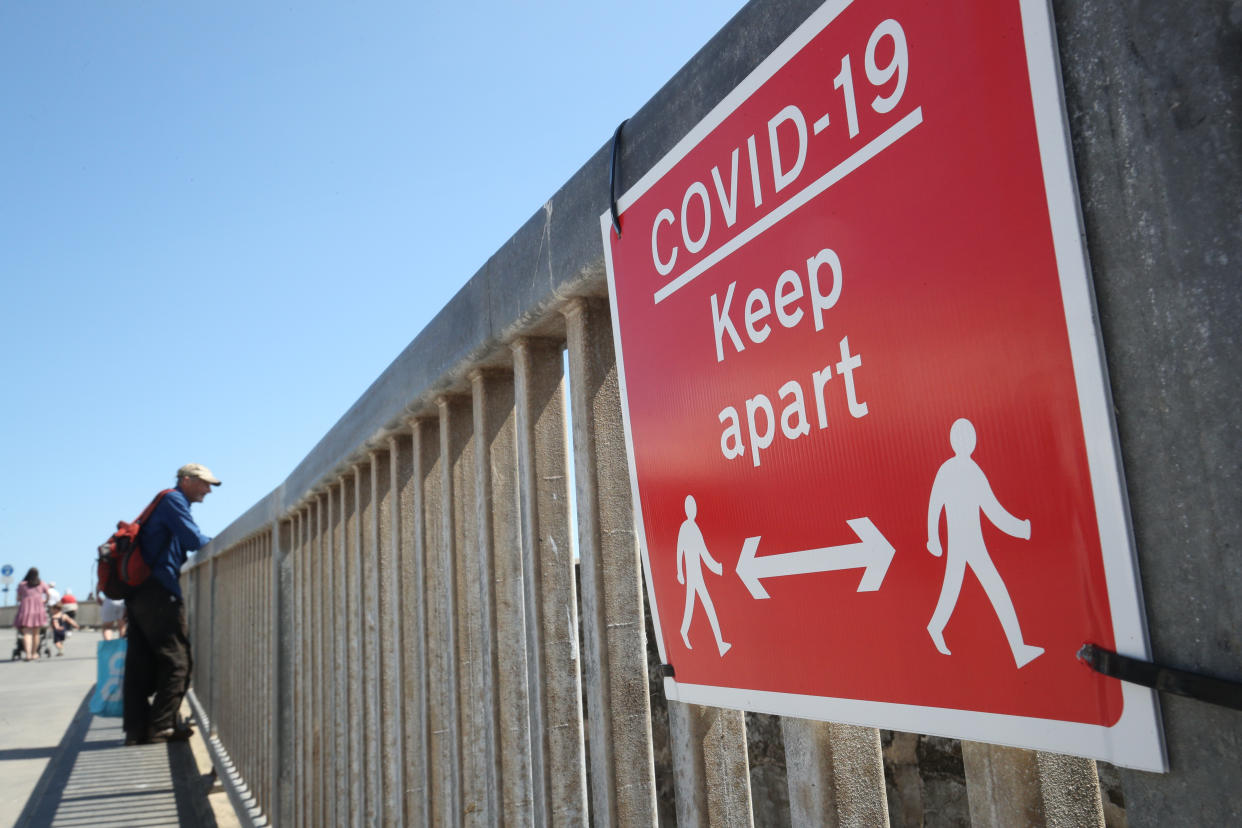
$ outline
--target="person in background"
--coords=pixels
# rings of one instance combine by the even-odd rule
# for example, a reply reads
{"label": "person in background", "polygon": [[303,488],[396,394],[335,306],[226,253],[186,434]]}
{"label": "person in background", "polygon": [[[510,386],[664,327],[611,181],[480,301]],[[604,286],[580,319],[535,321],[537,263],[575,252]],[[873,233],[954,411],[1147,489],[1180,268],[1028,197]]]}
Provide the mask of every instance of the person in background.
{"label": "person in background", "polygon": [[49,622],[45,601],[49,587],[40,580],[37,568],[31,566],[22,582],[18,584],[17,596],[19,604],[14,623],[20,632],[24,657],[28,661],[37,660],[38,638],[42,629]]}
{"label": "person in background", "polygon": [[[202,464],[190,463],[177,470],[177,486],[159,501],[137,536],[144,559],[151,569],[150,577],[125,600],[129,626],[123,693],[124,702],[123,723],[127,745],[188,740],[194,731],[178,719],[178,712],[187,690],[192,669],[192,659],[185,608],[180,587],[180,571],[189,553],[210,543],[191,516],[191,504],[200,502],[221,482]],[[148,695],[153,692],[155,698],[148,703]]]}
{"label": "person in background", "polygon": [[63,603],[53,606],[50,622],[52,629],[54,643],[57,648],[57,657],[64,655],[64,642],[70,627],[74,629],[80,629],[79,624],[64,611]]}
{"label": "person in background", "polygon": [[73,596],[71,592],[67,590],[62,597],[60,602],[65,613],[76,622],[76,615],[79,607],[77,599]]}
{"label": "person in background", "polygon": [[124,601],[110,598],[100,593],[98,599],[100,606],[100,615],[103,640],[109,640],[125,637],[126,614]]}
{"label": "person in background", "polygon": [[53,581],[46,582],[47,590],[44,603],[49,610],[53,606],[61,601],[61,594],[56,588],[56,583]]}

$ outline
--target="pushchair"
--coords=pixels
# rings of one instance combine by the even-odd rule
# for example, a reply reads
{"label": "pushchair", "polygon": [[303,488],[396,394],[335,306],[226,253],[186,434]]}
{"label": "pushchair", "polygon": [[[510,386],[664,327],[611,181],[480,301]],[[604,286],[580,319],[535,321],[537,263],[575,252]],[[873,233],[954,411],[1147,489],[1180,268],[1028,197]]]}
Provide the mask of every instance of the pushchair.
{"label": "pushchair", "polygon": [[[38,636],[38,642],[36,646],[36,652],[40,659],[48,658],[52,658],[51,645],[51,630],[49,625],[46,625],[40,629]],[[15,628],[16,637],[14,649],[12,655],[12,660],[16,661],[21,659],[23,654],[23,645],[20,628]]]}

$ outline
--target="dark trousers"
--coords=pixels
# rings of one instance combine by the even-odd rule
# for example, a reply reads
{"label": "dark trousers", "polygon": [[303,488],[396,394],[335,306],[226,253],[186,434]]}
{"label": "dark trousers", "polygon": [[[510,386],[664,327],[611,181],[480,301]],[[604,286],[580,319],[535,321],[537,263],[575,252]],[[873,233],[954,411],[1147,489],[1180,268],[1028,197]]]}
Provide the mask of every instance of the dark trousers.
{"label": "dark trousers", "polygon": [[151,579],[126,600],[129,623],[127,651],[123,691],[123,727],[128,737],[143,739],[151,732],[173,727],[181,704],[187,690],[192,667],[192,659],[184,603]]}

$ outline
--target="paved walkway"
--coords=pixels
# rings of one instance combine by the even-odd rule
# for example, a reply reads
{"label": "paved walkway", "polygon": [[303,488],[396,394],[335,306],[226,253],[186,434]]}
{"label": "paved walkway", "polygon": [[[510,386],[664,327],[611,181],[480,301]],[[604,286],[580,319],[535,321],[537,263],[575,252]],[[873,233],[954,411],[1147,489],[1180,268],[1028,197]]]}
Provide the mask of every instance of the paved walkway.
{"label": "paved walkway", "polygon": [[96,677],[95,652],[99,634],[82,630],[66,641],[65,656],[31,662],[7,660],[11,650],[0,651],[0,702],[0,828],[50,826],[218,826],[235,823],[225,795],[215,782],[201,736],[187,742],[124,747],[120,719],[93,717],[88,708]]}

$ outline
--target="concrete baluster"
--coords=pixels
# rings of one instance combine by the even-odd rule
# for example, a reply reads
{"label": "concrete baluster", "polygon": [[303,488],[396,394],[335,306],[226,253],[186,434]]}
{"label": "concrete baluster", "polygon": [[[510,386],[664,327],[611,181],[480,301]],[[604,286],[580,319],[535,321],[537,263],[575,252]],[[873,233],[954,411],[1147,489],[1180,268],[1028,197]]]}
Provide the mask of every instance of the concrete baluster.
{"label": "concrete baluster", "polygon": [[210,619],[208,626],[208,671],[205,684],[207,689],[206,702],[210,721],[214,721],[219,708],[217,701],[219,693],[218,686],[218,678],[221,668],[220,660],[218,656],[219,642],[224,631],[224,623],[221,619],[218,585],[222,576],[219,558],[214,556],[207,562],[209,585]]}
{"label": "concrete baluster", "polygon": [[303,781],[298,794],[298,807],[302,816],[300,823],[304,826],[312,826],[318,800],[318,790],[315,783],[318,765],[318,723],[315,699],[318,688],[316,665],[318,654],[316,647],[317,622],[316,613],[321,609],[315,595],[316,553],[317,532],[316,521],[317,499],[313,493],[308,495],[303,514],[305,524],[303,552],[299,576],[301,600],[300,619],[304,629],[303,645],[304,651],[301,670],[305,716],[304,725],[300,732],[303,743],[301,753],[305,758],[306,765],[303,771]]}
{"label": "concrete baluster", "polygon": [[282,683],[288,680],[292,670],[285,669],[282,654],[285,647],[281,639],[298,634],[293,623],[281,624],[283,614],[281,608],[277,525],[274,521],[264,536],[265,557],[263,570],[266,587],[263,609],[256,616],[264,626],[269,664],[263,675],[265,685],[263,699],[266,716],[263,721],[266,738],[264,748],[265,813],[277,816],[281,813],[280,789],[277,784],[278,768],[276,760],[279,750],[281,708],[279,704]]}
{"label": "concrete baluster", "polygon": [[[224,641],[221,656],[230,665],[226,684],[227,690],[222,702],[222,713],[227,715],[228,738],[226,744],[239,745],[233,737],[239,733],[238,725],[241,714],[238,704],[243,687],[241,683],[244,677],[244,649],[235,646],[240,628],[240,613],[244,612],[245,598],[241,576],[243,560],[244,545],[239,545],[230,551],[228,557],[228,574],[225,584],[229,597],[229,637]],[[235,644],[230,649],[229,644]]]}
{"label": "concrete baluster", "polygon": [[367,735],[364,729],[363,671],[361,652],[362,641],[361,582],[358,519],[356,511],[357,467],[353,466],[341,475],[341,513],[345,584],[345,616],[341,631],[345,638],[348,718],[347,749],[347,772],[349,781],[348,822],[349,826],[363,826],[366,793],[363,779],[364,767],[364,739]]}
{"label": "concrete baluster", "polygon": [[438,420],[415,419],[410,421],[411,439],[408,456],[403,447],[401,469],[408,468],[401,494],[402,525],[401,586],[403,603],[407,608],[403,620],[403,691],[405,767],[405,815],[411,825],[431,826],[431,784],[429,666],[428,640],[430,611],[427,588],[429,557],[438,518],[428,522],[429,515],[438,513],[427,501],[429,493],[434,495],[439,453]]}
{"label": "concrete baluster", "polygon": [[490,532],[484,530],[480,541],[489,540],[492,557],[492,625],[495,632],[495,695],[497,738],[493,747],[499,755],[493,770],[500,778],[500,803],[494,803],[506,825],[531,826],[535,824],[531,764],[530,695],[527,682],[527,632],[518,487],[514,377],[510,372],[477,372],[471,377],[475,409],[475,431],[482,443],[478,456],[481,512],[490,522]]}
{"label": "concrete baluster", "polygon": [[245,698],[247,705],[244,728],[246,739],[243,750],[247,763],[245,778],[257,805],[262,786],[260,757],[262,740],[259,717],[262,706],[260,679],[257,669],[263,642],[255,621],[262,587],[257,573],[260,567],[258,538],[252,535],[247,544],[247,571],[245,579],[247,591],[247,604],[244,615],[249,631],[243,646],[246,653],[246,691]]}
{"label": "concrete baluster", "polygon": [[332,676],[333,694],[331,706],[333,729],[333,743],[332,760],[329,770],[333,777],[335,796],[332,802],[333,818],[330,824],[334,826],[348,826],[351,822],[350,802],[349,735],[349,697],[347,637],[348,632],[346,558],[344,547],[344,523],[341,507],[343,486],[340,481],[333,481],[328,490],[329,539],[332,547],[331,557],[332,597]]}
{"label": "concrete baluster", "polygon": [[258,611],[261,586],[258,576],[259,564],[258,539],[252,535],[247,544],[246,577],[247,603],[243,617],[246,621],[250,632],[242,641],[246,662],[246,692],[244,697],[246,704],[244,729],[245,739],[243,752],[247,763],[244,777],[257,803],[262,784],[259,759],[261,739],[258,717],[262,702],[260,693],[258,669],[262,642],[261,633],[254,622]]}
{"label": "concrete baluster", "polygon": [[304,610],[306,598],[302,577],[305,570],[305,512],[300,505],[288,518],[276,521],[274,535],[277,540],[274,558],[279,586],[276,596],[277,611],[276,616],[277,642],[280,649],[278,657],[276,707],[278,721],[274,766],[278,775],[276,808],[272,816],[272,823],[299,826],[305,824],[306,774],[309,765],[305,735],[308,719],[304,660],[307,655]]}
{"label": "concrete baluster", "polygon": [[238,726],[240,757],[243,776],[252,794],[255,790],[255,730],[254,726],[255,696],[255,664],[258,648],[255,640],[256,632],[251,621],[255,609],[257,589],[254,576],[255,564],[255,545],[253,536],[244,543],[242,553],[241,587],[243,598],[239,620],[244,621],[248,634],[235,640],[239,650],[239,660],[241,664],[242,690],[236,701],[240,708]]}
{"label": "concrete baluster", "polygon": [[[466,545],[462,551],[466,630],[470,637],[463,653],[466,657],[463,696],[470,700],[470,706],[463,709],[463,717],[469,711],[472,715],[470,725],[463,727],[463,738],[473,743],[469,772],[464,778],[474,780],[475,793],[471,794],[471,783],[466,781],[467,823],[490,826],[501,821],[500,797],[501,783],[498,743],[496,657],[494,603],[492,470],[495,434],[499,424],[512,419],[512,399],[496,398],[492,393],[495,383],[486,372],[475,370],[470,374],[472,407],[470,469],[462,468],[466,488],[471,491],[470,513],[463,514],[470,529],[465,534]],[[516,457],[510,453],[508,466],[514,468]],[[469,807],[472,802],[479,806],[472,812]]]}
{"label": "concrete baluster", "polygon": [[[300,697],[297,707],[299,713],[293,753],[299,763],[297,784],[293,792],[293,803],[297,826],[309,826],[312,798],[311,777],[314,768],[312,731],[313,727],[312,683],[311,676],[313,629],[311,624],[310,569],[309,559],[313,535],[313,507],[308,495],[299,506],[298,515],[300,519],[299,538],[292,573],[295,585],[295,593],[291,609],[298,632],[298,662],[296,666],[296,687]],[[283,775],[286,760],[278,754],[277,767]],[[282,607],[287,599],[281,597]],[[285,801],[282,794],[282,809]]]}
{"label": "concrete baluster", "polygon": [[[228,666],[221,699],[221,723],[225,744],[230,745],[230,753],[236,753],[240,745],[235,736],[239,735],[238,721],[241,714],[238,704],[244,672],[242,668],[245,653],[238,647],[231,648],[224,644],[221,655]],[[229,634],[226,642],[236,642],[239,625],[239,613],[243,611],[245,597],[240,585],[239,572],[241,568],[243,545],[229,551],[228,560],[228,575],[224,584],[230,597]]]}
{"label": "concrete baluster", "polygon": [[[267,618],[261,601],[264,591],[263,540],[260,534],[252,538],[250,545],[250,573],[248,578],[251,600],[246,617],[251,626],[251,633],[246,648],[250,653],[248,726],[249,744],[247,751],[251,764],[247,779],[261,809],[264,795],[263,757],[266,745],[266,739],[263,715],[266,711],[265,696],[265,674],[270,672],[271,651],[265,647],[267,643],[262,619]],[[262,664],[268,669],[260,669]]]}
{"label": "concrete baluster", "polygon": [[251,733],[249,716],[253,708],[251,700],[253,674],[252,667],[253,648],[242,643],[250,640],[249,635],[243,638],[240,634],[248,624],[242,624],[253,606],[252,583],[250,576],[250,544],[246,541],[238,551],[233,585],[239,594],[238,609],[239,613],[234,625],[238,635],[232,640],[236,647],[235,657],[238,680],[234,686],[229,707],[235,712],[232,718],[232,737],[229,742],[238,746],[238,764],[245,779],[249,780],[252,769],[250,762],[249,738]]}
{"label": "concrete baluster", "polygon": [[322,673],[319,678],[321,689],[321,742],[322,819],[321,825],[338,825],[343,818],[339,805],[340,799],[338,767],[339,753],[337,720],[338,702],[338,685],[342,679],[337,659],[337,632],[339,628],[338,592],[340,579],[334,531],[336,508],[333,489],[330,484],[324,484],[320,494],[321,534],[321,555],[318,572],[320,578],[322,641]]}
{"label": "concrete baluster", "polygon": [[[523,554],[527,567],[527,605],[537,613],[528,627],[540,640],[528,642],[541,659],[529,662],[542,692],[532,697],[532,733],[542,733],[543,762],[532,766],[541,774],[546,798],[543,815],[536,811],[536,822],[554,825],[577,825],[587,823],[587,805],[575,578],[568,512],[568,468],[563,360],[559,341],[524,339],[513,344],[518,438],[518,457],[523,526]],[[542,722],[535,720],[536,707]]]}
{"label": "concrete baluster", "polygon": [[1085,826],[1105,826],[1095,761],[1091,760],[975,742],[962,741],[962,751],[972,824],[995,826],[1055,826],[1062,828]]}
{"label": "concrete baluster", "polygon": [[242,648],[234,646],[230,648],[226,645],[237,642],[241,627],[240,619],[245,607],[246,596],[242,584],[243,558],[244,546],[240,545],[229,553],[229,574],[226,582],[230,598],[230,635],[221,654],[229,664],[228,688],[227,697],[222,700],[228,717],[228,744],[239,746],[239,741],[233,737],[240,735],[240,718],[242,714],[240,707],[241,695],[244,690],[244,679],[245,653]]}
{"label": "concrete baluster", "polygon": [[243,674],[241,666],[244,653],[238,648],[229,649],[226,642],[236,642],[239,624],[239,614],[242,610],[245,595],[240,590],[238,574],[240,569],[242,549],[240,547],[230,551],[227,561],[229,571],[224,583],[229,597],[229,635],[225,640],[221,655],[228,666],[221,701],[222,726],[226,728],[225,732],[226,744],[239,745],[234,736],[239,732],[237,724],[240,713],[238,702],[240,685]]}
{"label": "concrete baluster", "polygon": [[748,826],[753,824],[744,716],[743,712],[670,701],[668,705],[676,790],[678,826]]}
{"label": "concrete baluster", "polygon": [[247,750],[250,767],[246,778],[261,809],[264,784],[262,759],[266,740],[262,717],[266,709],[265,703],[264,674],[271,669],[260,671],[260,665],[270,659],[271,652],[265,648],[266,640],[261,620],[267,616],[262,610],[262,597],[264,590],[262,544],[262,536],[251,538],[248,582],[250,593],[250,604],[246,617],[251,626],[251,633],[245,646],[249,653],[249,691],[247,695],[249,703],[247,731],[249,739]]}
{"label": "concrete baluster", "polygon": [[313,653],[314,629],[312,610],[318,607],[311,598],[311,552],[314,539],[314,503],[308,495],[301,512],[303,522],[301,547],[297,572],[298,602],[295,607],[302,632],[300,639],[302,656],[298,671],[302,697],[302,722],[297,735],[301,741],[300,748],[296,753],[304,764],[296,794],[296,807],[299,815],[298,824],[309,827],[315,794],[312,781],[315,770],[314,743],[314,708]]}
{"label": "concrete baluster", "polygon": [[328,815],[326,805],[328,777],[325,771],[325,735],[328,731],[324,704],[325,688],[330,678],[325,665],[325,621],[329,607],[324,540],[324,507],[322,490],[317,488],[312,494],[312,523],[313,539],[308,564],[308,579],[310,586],[308,612],[313,633],[310,670],[312,743],[311,751],[312,759],[311,787],[307,794],[310,799],[309,826],[327,825]]}
{"label": "concrete baluster", "polygon": [[257,575],[261,590],[253,618],[260,628],[259,651],[256,655],[256,673],[258,689],[256,720],[258,775],[262,785],[261,805],[265,814],[272,814],[276,808],[272,778],[273,772],[271,758],[277,729],[274,725],[275,713],[273,703],[276,672],[279,655],[272,618],[274,614],[273,589],[274,564],[272,553],[272,534],[269,528],[261,534],[258,540]]}
{"label": "concrete baluster", "polygon": [[363,725],[362,755],[363,825],[374,828],[379,825],[382,806],[381,732],[379,715],[380,693],[380,632],[378,622],[378,551],[376,545],[374,502],[372,493],[373,463],[360,463],[353,466],[355,485],[355,533],[359,562],[360,672]]}
{"label": "concrete baluster", "polygon": [[248,705],[244,731],[247,737],[244,750],[248,763],[245,778],[257,805],[262,790],[261,763],[263,740],[260,718],[263,710],[262,679],[257,668],[261,657],[266,659],[269,654],[263,651],[262,625],[255,622],[258,616],[262,591],[260,537],[253,534],[248,542],[246,585],[248,592],[248,605],[244,616],[249,632],[244,645],[247,655],[247,690],[245,698]]}
{"label": "concrete baluster", "polygon": [[[251,628],[248,635],[237,639],[241,678],[241,692],[236,694],[236,703],[240,708],[237,724],[240,766],[250,792],[254,791],[253,737],[254,687],[254,660],[257,649],[254,645],[254,632]],[[252,538],[243,544],[239,581],[239,587],[242,593],[241,612],[239,619],[249,621],[255,605],[254,562],[254,547]],[[250,623],[246,623],[245,627],[252,627]]]}
{"label": "concrete baluster", "polygon": [[425,468],[424,511],[426,538],[427,666],[428,670],[429,772],[432,798],[431,823],[437,826],[457,826],[461,822],[459,727],[457,704],[455,581],[455,562],[452,555],[452,515],[451,492],[452,457],[452,406],[446,397],[437,400],[438,416],[438,452],[433,466]]}
{"label": "concrete baluster", "polygon": [[535,411],[541,408],[540,401],[532,398],[531,359],[529,343],[520,339],[513,347],[515,382],[515,414],[521,581],[523,590],[526,699],[528,703],[526,729],[530,742],[529,762],[532,795],[530,817],[535,826],[546,826],[549,822],[548,783],[546,770],[547,738],[544,710],[544,651],[542,622],[541,581],[536,496],[536,442],[532,420]]}
{"label": "concrete baluster", "polygon": [[487,825],[494,822],[489,806],[493,785],[488,776],[486,749],[487,731],[491,729],[490,712],[485,706],[487,689],[486,661],[488,650],[479,594],[484,585],[479,582],[483,575],[478,565],[478,536],[476,470],[472,404],[469,398],[454,396],[441,399],[442,435],[445,459],[445,540],[453,560],[452,580],[455,628],[455,667],[457,674],[457,705],[459,724],[460,790],[462,823],[470,825]]}
{"label": "concrete baluster", "polygon": [[251,618],[259,629],[255,662],[257,697],[255,707],[257,777],[260,781],[261,807],[265,813],[272,814],[274,807],[270,777],[270,754],[274,742],[273,711],[271,703],[278,651],[273,640],[271,588],[272,562],[269,552],[271,532],[267,529],[257,538],[256,573],[259,589],[259,596]]}
{"label": "concrete baluster", "polygon": [[781,723],[785,749],[791,818],[794,825],[855,826],[889,825],[883,760],[879,730],[870,728],[783,717]]}
{"label": "concrete baluster", "polygon": [[634,521],[610,315],[607,304],[601,300],[576,299],[565,310],[574,420],[573,426],[587,686],[590,736],[593,819],[597,825],[651,824],[656,820],[655,776],[651,734],[640,557]]}
{"label": "concrete baluster", "polygon": [[383,451],[372,451],[371,458],[373,510],[372,515],[372,533],[376,540],[377,564],[379,631],[376,643],[380,657],[379,694],[379,733],[382,800],[382,825],[399,826],[404,823],[403,810],[401,743],[402,732],[400,686],[401,626],[397,548],[399,533],[398,513],[394,506],[397,489],[396,470],[397,440],[390,436]]}
{"label": "concrete baluster", "polygon": [[224,720],[226,705],[226,698],[230,684],[230,670],[232,659],[226,658],[223,642],[229,640],[231,619],[229,569],[230,562],[224,552],[212,561],[215,568],[215,593],[213,597],[213,604],[217,611],[218,623],[214,626],[212,643],[215,662],[212,698],[211,719],[214,732],[222,733],[227,726]]}

